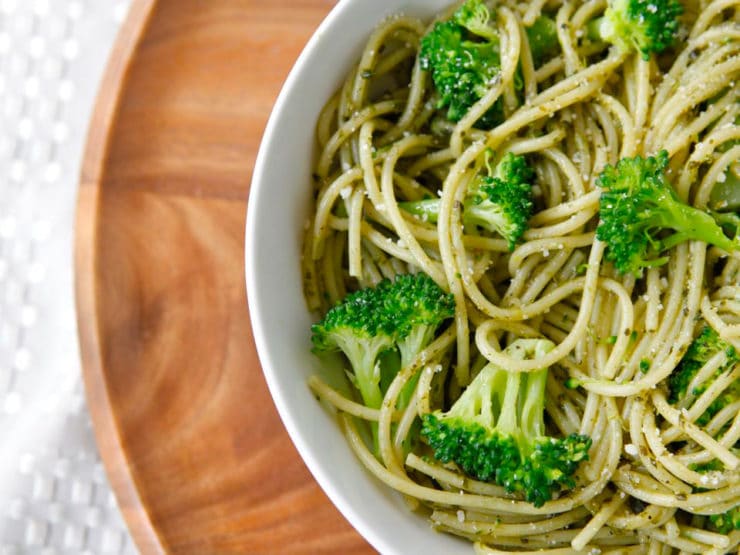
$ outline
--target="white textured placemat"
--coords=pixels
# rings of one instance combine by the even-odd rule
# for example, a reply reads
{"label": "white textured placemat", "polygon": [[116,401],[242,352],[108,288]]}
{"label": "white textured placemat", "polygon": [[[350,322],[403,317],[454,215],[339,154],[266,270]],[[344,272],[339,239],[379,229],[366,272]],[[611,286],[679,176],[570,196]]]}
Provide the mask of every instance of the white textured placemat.
{"label": "white textured placemat", "polygon": [[33,554],[128,554],[136,552],[118,511],[97,452],[83,393],[75,323],[73,289],[73,226],[79,170],[88,122],[101,76],[116,33],[126,13],[131,0],[0,0],[0,555]]}

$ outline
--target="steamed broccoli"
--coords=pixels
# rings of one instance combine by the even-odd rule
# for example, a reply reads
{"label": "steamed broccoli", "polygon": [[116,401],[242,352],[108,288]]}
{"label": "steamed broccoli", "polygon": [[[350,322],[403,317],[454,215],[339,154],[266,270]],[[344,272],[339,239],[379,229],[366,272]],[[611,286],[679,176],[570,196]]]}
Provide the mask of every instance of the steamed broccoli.
{"label": "steamed broccoli", "polygon": [[[477,178],[468,192],[463,205],[463,222],[467,225],[475,225],[499,234],[508,241],[509,249],[513,250],[527,228],[533,210],[531,183],[534,173],[523,156],[508,152],[494,169],[488,166],[488,175]],[[401,208],[430,222],[436,222],[439,211],[440,199],[427,199],[419,201],[400,202]]]}
{"label": "steamed broccoli", "polygon": [[[422,434],[434,451],[434,457],[445,463],[454,462],[466,473],[479,480],[495,482],[511,493],[517,493],[536,506],[541,506],[563,488],[574,488],[573,475],[581,461],[587,460],[591,439],[585,435],[572,434],[564,438],[549,437],[546,432],[544,418],[545,389],[548,368],[527,373],[509,372],[490,364],[486,365],[447,412],[438,411],[425,415],[422,420]],[[518,339],[504,350],[509,356],[522,359],[527,357],[540,358],[555,346],[549,341],[542,339]]]}
{"label": "steamed broccoli", "polygon": [[419,273],[414,275],[399,275],[393,281],[384,280],[375,287],[362,289],[349,295],[341,302],[328,311],[323,320],[312,326],[312,342],[316,353],[341,351],[347,356],[353,371],[352,377],[365,405],[371,408],[380,408],[383,397],[379,356],[386,351],[398,348],[404,365],[409,363],[431,340],[440,324],[454,314],[454,299],[451,294],[447,294],[426,274]]}
{"label": "steamed broccoli", "polygon": [[[640,277],[644,268],[663,264],[669,259],[661,254],[680,243],[689,240],[700,240],[718,247],[728,252],[740,250],[740,237],[728,238],[712,215],[682,202],[666,179],[664,173],[668,163],[668,152],[662,151],[655,157],[643,158],[639,156],[620,160],[616,166],[606,166],[596,183],[603,189],[600,201],[600,214],[601,222],[597,230],[597,237],[607,243],[606,258],[612,262],[620,273],[632,273]],[[669,230],[674,230],[672,234],[663,234]]]}
{"label": "steamed broccoli", "polygon": [[[736,364],[740,363],[740,356],[732,345],[720,338],[716,331],[709,326],[705,326],[697,337],[691,344],[678,366],[669,377],[668,383],[670,392],[669,401],[674,404],[680,402],[687,395],[689,385],[696,375],[707,362],[719,352],[724,351],[728,359],[726,363],[717,369],[713,375],[691,391],[693,395],[698,397],[707,389],[716,378],[726,372],[730,372]],[[707,409],[697,420],[697,424],[704,426],[726,406],[735,402],[740,398],[740,381],[736,380],[717,398],[711,403]]]}
{"label": "steamed broccoli", "polygon": [[531,183],[534,174],[523,156],[507,153],[493,171],[489,170],[489,175],[483,177],[477,190],[466,199],[465,208],[466,220],[470,223],[500,234],[508,241],[510,250],[512,251],[528,227],[528,222],[533,209]]}
{"label": "steamed broccoli", "polygon": [[[395,318],[395,329],[396,345],[401,357],[401,366],[405,368],[410,365],[419,353],[432,341],[439,326],[446,320],[454,316],[455,304],[453,295],[447,294],[426,274],[399,275],[384,294],[384,306]],[[418,378],[418,372],[400,393],[399,407],[406,407],[415,389]]]}
{"label": "steamed broccoli", "polygon": [[396,343],[401,355],[402,366],[407,366],[431,342],[439,325],[445,320],[454,316],[455,309],[454,298],[451,294],[447,294],[426,274],[398,275],[390,288],[386,288],[384,304],[396,318]]}
{"label": "steamed broccoli", "polygon": [[[473,104],[483,97],[499,74],[501,65],[498,33],[489,23],[491,13],[481,0],[469,0],[455,12],[451,20],[439,22],[421,39],[420,62],[422,69],[430,71],[434,85],[439,94],[438,108],[447,108],[447,119],[456,122],[463,118]],[[475,124],[482,128],[490,128],[503,119],[503,108],[500,100]]]}
{"label": "steamed broccoli", "polygon": [[609,0],[608,6],[603,16],[590,22],[587,28],[587,36],[593,40],[603,40],[613,44],[623,51],[640,51],[644,59],[648,60],[651,53],[659,53],[672,45],[676,38],[679,28],[679,17],[683,12],[683,6],[675,0]]}
{"label": "steamed broccoli", "polygon": [[352,381],[359,391],[365,405],[371,408],[380,408],[383,397],[380,385],[380,372],[379,357],[385,351],[395,347],[395,323],[385,309],[383,302],[384,292],[388,287],[384,281],[378,289],[371,288],[363,289],[349,295],[341,302],[329,310],[322,321],[312,326],[313,351],[317,353],[342,351],[349,361],[353,372]]}
{"label": "steamed broccoli", "polygon": [[479,37],[485,38],[494,43],[498,43],[498,32],[490,25],[491,13],[483,0],[468,0],[457,9],[453,16],[453,21],[466,29],[471,33]]}
{"label": "steamed broccoli", "polygon": [[[431,72],[432,82],[439,95],[437,108],[447,108],[447,120],[454,122],[460,121],[472,106],[485,95],[499,76],[501,67],[499,32],[491,22],[492,13],[482,0],[468,0],[456,10],[451,19],[439,22],[422,38],[419,58],[422,69]],[[537,67],[560,50],[555,22],[547,16],[540,16],[526,31],[532,52],[534,63]],[[503,121],[504,116],[502,99],[500,97],[494,104],[475,124],[480,129],[489,129]],[[522,76],[518,70],[515,79],[515,88],[522,89]]]}

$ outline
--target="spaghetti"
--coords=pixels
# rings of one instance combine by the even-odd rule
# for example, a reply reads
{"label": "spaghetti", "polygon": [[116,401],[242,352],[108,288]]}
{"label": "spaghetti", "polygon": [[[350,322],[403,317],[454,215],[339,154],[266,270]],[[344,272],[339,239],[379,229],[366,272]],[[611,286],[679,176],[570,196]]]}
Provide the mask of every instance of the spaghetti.
{"label": "spaghetti", "polygon": [[[607,553],[723,553],[738,550],[740,531],[720,532],[708,525],[710,517],[740,504],[740,460],[735,446],[740,439],[740,400],[724,409],[708,423],[697,423],[708,406],[738,381],[739,365],[682,407],[667,399],[667,381],[701,327],[707,325],[740,351],[740,257],[695,240],[672,247],[665,265],[649,268],[643,276],[621,275],[604,259],[605,245],[596,238],[600,192],[595,182],[603,168],[625,158],[668,151],[670,179],[682,201],[703,209],[709,205],[714,186],[737,168],[740,151],[740,8],[738,0],[700,0],[686,7],[682,22],[687,31],[680,47],[650,58],[584,39],[587,23],[606,9],[604,0],[519,2],[503,0],[495,9],[501,61],[500,75],[457,124],[445,121],[429,76],[419,62],[419,42],[431,27],[415,18],[395,15],[373,31],[356,66],[319,116],[317,131],[320,152],[314,172],[316,206],[306,236],[303,261],[305,295],[310,309],[321,315],[350,292],[405,273],[424,272],[455,298],[455,321],[390,382],[380,409],[368,408],[313,376],[308,384],[319,397],[337,410],[341,427],[356,455],[372,474],[402,495],[439,530],[471,539],[477,553],[525,552],[558,554],[585,551]],[[481,482],[416,450],[405,455],[403,446],[416,418],[455,400],[474,375],[488,362],[517,373],[549,366],[546,408],[548,425],[559,434],[582,433],[594,439],[589,460],[580,466],[577,487],[536,508],[494,484]],[[535,213],[522,240],[511,253],[504,239],[463,224],[461,211],[467,186],[490,152],[524,154],[536,172]],[[559,53],[536,67],[526,30],[546,10],[556,22]],[[508,337],[548,338],[556,347],[537,360],[512,360],[500,348]],[[440,210],[435,224],[400,209],[399,202],[438,197]],[[475,127],[477,122],[499,101],[505,118],[487,131]],[[378,457],[368,448],[361,431],[368,421],[378,425]],[[728,358],[718,354],[695,378],[695,390]],[[405,409],[396,408],[400,392],[418,375],[412,400]],[[720,461],[711,473],[696,472],[697,465]]]}

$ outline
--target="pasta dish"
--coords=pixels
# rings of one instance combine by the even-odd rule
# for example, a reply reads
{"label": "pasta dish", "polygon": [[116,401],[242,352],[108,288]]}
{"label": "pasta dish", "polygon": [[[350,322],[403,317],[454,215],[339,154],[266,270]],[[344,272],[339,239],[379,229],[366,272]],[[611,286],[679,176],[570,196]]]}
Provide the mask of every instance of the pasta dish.
{"label": "pasta dish", "polygon": [[534,0],[530,2],[466,0],[425,21],[400,14],[378,23],[343,84],[318,116],[313,210],[307,225],[302,262],[304,293],[317,322],[312,329],[313,351],[323,359],[334,358],[344,390],[312,376],[308,386],[333,411],[359,461],[437,530],[469,539],[476,553],[730,553],[740,546],[740,1],[731,0]]}

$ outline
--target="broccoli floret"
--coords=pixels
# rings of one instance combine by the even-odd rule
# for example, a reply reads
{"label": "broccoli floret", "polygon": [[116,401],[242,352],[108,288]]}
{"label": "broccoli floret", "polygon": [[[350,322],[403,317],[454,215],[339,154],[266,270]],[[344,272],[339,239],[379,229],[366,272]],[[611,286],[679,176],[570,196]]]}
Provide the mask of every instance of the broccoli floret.
{"label": "broccoli floret", "polygon": [[557,34],[557,27],[555,21],[551,18],[547,16],[539,16],[531,26],[526,28],[526,31],[535,67],[539,67],[542,63],[556,55],[560,52],[560,45]]}
{"label": "broccoli floret", "polygon": [[490,25],[491,13],[483,0],[468,0],[457,9],[453,16],[453,20],[459,25],[465,28],[471,33],[495,43],[499,40],[497,31]]}
{"label": "broccoli floret", "polygon": [[[668,152],[662,151],[655,157],[622,158],[615,166],[606,166],[597,182],[602,189],[600,201],[600,214],[601,222],[597,230],[597,237],[608,245],[605,257],[612,262],[620,273],[631,273],[640,277],[644,268],[664,264],[669,258],[659,256],[679,243],[689,240],[700,240],[718,247],[728,252],[740,250],[740,237],[728,238],[711,214],[690,206],[681,201],[666,178],[664,171],[668,163]],[[664,234],[669,230],[674,230],[671,234]]]}
{"label": "broccoli floret", "polygon": [[368,288],[357,291],[349,295],[340,303],[331,308],[320,322],[311,326],[312,334],[313,352],[318,353],[341,351],[349,360],[352,370],[352,381],[359,391],[365,405],[371,408],[380,408],[383,397],[380,385],[380,374],[379,355],[395,346],[395,323],[385,310],[383,302],[385,284],[379,288]]}
{"label": "broccoli floret", "polygon": [[[402,275],[397,277],[385,296],[385,309],[396,318],[395,330],[396,344],[401,356],[401,367],[408,367],[420,352],[432,341],[439,326],[446,320],[454,316],[455,312],[454,296],[445,292],[426,274]],[[419,375],[418,373],[406,385],[401,392],[398,403],[400,408],[407,406],[415,390]]]}
{"label": "broccoli floret", "polygon": [[[690,345],[681,361],[669,378],[668,383],[670,392],[669,401],[674,404],[679,402],[687,396],[689,386],[696,375],[707,362],[719,352],[724,351],[727,356],[727,362],[716,370],[713,375],[691,391],[694,396],[698,397],[721,375],[732,370],[734,366],[740,362],[740,356],[732,345],[721,339],[715,330],[706,325]],[[704,426],[726,406],[740,399],[740,380],[736,380],[719,396],[711,403],[707,409],[697,420],[697,424]]]}
{"label": "broccoli floret", "polygon": [[635,50],[641,52],[644,59],[648,60],[651,53],[659,53],[674,44],[679,28],[679,17],[683,12],[683,6],[675,0],[609,0],[608,6],[603,16],[590,22],[587,27],[587,36],[593,40],[602,40],[613,44],[622,50],[629,52]]}
{"label": "broccoli floret", "polygon": [[467,222],[498,233],[508,241],[509,250],[513,250],[528,227],[528,221],[531,216],[533,207],[531,183],[534,173],[523,157],[508,152],[493,171],[489,171],[489,175],[482,178],[478,188],[472,195],[468,195],[464,207]]}
{"label": "broccoli floret", "polygon": [[[488,175],[478,177],[470,188],[463,204],[463,222],[467,225],[476,225],[500,235],[507,240],[510,250],[513,250],[528,227],[528,221],[532,214],[533,207],[531,182],[535,174],[524,157],[508,152],[493,170],[488,164]],[[401,208],[427,221],[436,222],[438,218],[440,199],[426,199],[419,201],[400,202]]]}
{"label": "broccoli floret", "polygon": [[[322,321],[312,326],[314,353],[341,351],[347,356],[353,371],[353,380],[361,395],[365,405],[371,408],[380,408],[384,393],[380,385],[381,373],[378,357],[385,351],[398,348],[403,365],[410,364],[416,355],[428,345],[440,324],[455,314],[454,296],[446,293],[426,274],[419,273],[414,275],[399,275],[393,281],[384,280],[375,287],[365,288],[349,295],[340,303],[330,309]],[[406,392],[404,399],[408,400],[410,392]]]}
{"label": "broccoli floret", "polygon": [[386,308],[396,319],[396,343],[400,352],[402,366],[408,366],[414,359],[432,340],[438,327],[446,320],[454,316],[455,310],[454,296],[446,293],[426,274],[399,275],[387,290],[384,303]]}
{"label": "broccoli floret", "polygon": [[[509,372],[490,364],[486,365],[447,412],[437,411],[423,416],[421,434],[432,448],[437,459],[445,463],[454,462],[467,474],[479,480],[498,483],[511,493],[517,493],[536,506],[541,506],[563,488],[573,488],[575,484],[573,476],[581,461],[587,460],[591,439],[586,435],[572,434],[564,438],[549,437],[546,433],[544,418],[545,390],[548,368],[527,373]],[[552,342],[542,339],[518,339],[504,350],[509,356],[522,359],[527,357],[540,358],[555,346]]]}
{"label": "broccoli floret", "polygon": [[[499,73],[501,64],[498,35],[496,30],[489,23],[491,15],[489,10],[481,0],[469,0],[455,12],[451,20],[439,22],[421,39],[420,58],[421,69],[431,72],[432,80],[439,95],[438,108],[447,108],[447,119],[456,122],[463,118],[471,106],[484,96]],[[488,129],[503,119],[503,108],[500,100],[475,124],[479,127]]]}

